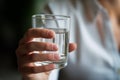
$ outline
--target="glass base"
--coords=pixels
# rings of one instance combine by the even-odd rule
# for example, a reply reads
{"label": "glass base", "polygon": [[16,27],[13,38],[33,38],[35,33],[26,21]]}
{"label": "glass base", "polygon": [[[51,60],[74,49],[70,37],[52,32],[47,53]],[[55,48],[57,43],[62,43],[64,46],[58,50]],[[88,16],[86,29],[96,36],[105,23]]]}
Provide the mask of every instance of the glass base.
{"label": "glass base", "polygon": [[63,68],[67,66],[67,63],[65,62],[58,62],[60,63],[55,62],[46,61],[42,62],[36,62],[34,63],[36,67],[37,66],[43,66],[51,64],[54,64],[55,65],[55,69],[59,69]]}
{"label": "glass base", "polygon": [[55,69],[59,69],[63,68],[67,66],[67,63],[63,63],[59,64],[53,64],[55,65]]}

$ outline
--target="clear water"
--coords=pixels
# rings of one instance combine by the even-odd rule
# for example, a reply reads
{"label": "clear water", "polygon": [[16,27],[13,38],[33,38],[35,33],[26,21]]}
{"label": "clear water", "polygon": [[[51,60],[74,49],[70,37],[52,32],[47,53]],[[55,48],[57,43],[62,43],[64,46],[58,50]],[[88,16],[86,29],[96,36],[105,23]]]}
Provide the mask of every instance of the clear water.
{"label": "clear water", "polygon": [[[68,48],[69,38],[68,31],[65,29],[56,29],[50,28],[48,29],[54,30],[56,34],[55,36],[56,37],[52,39],[48,39],[42,38],[36,39],[36,41],[47,42],[51,42],[57,44],[58,48],[57,54],[58,53],[60,57],[60,60],[58,61],[46,61],[38,62],[38,63],[40,66],[45,65],[52,64],[50,63],[55,64],[56,68],[62,68],[66,66],[67,64],[67,60]],[[47,50],[46,52],[48,52]]]}

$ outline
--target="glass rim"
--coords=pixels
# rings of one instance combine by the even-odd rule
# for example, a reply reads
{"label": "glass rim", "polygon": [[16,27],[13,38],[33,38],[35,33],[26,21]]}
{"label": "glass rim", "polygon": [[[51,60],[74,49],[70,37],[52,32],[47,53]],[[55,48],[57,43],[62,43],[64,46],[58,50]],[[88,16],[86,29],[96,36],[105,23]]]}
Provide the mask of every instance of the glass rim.
{"label": "glass rim", "polygon": [[64,15],[60,15],[48,14],[35,14],[31,16],[33,17],[31,18],[42,17],[40,18],[45,20],[49,19],[53,19],[51,18],[41,18],[44,16],[54,16],[52,17],[56,16],[57,17],[58,16],[60,18],[56,18],[54,19],[59,20],[70,19],[70,16]]}

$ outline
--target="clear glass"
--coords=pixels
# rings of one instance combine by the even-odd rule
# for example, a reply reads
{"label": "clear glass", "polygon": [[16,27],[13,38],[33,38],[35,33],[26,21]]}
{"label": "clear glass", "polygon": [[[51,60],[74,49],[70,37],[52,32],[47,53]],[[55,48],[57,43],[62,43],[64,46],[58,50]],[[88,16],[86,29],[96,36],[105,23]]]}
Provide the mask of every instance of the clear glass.
{"label": "clear glass", "polygon": [[[37,15],[33,15],[32,18],[32,26],[35,28],[45,28],[50,29],[54,31],[55,31],[56,35],[55,34],[55,38],[51,39],[39,38],[35,38],[34,41],[47,42],[55,43],[58,47],[58,49],[57,53],[59,54],[60,58],[60,60],[58,61],[47,61],[37,62],[37,64],[41,66],[42,65],[55,64],[56,68],[62,68],[66,66],[67,64],[68,51],[69,51],[68,49],[69,39],[70,23],[70,18],[69,16],[61,15],[44,14],[43,14],[35,14]],[[43,54],[47,53],[51,53],[51,54],[55,52],[51,51],[44,51],[42,52]]]}

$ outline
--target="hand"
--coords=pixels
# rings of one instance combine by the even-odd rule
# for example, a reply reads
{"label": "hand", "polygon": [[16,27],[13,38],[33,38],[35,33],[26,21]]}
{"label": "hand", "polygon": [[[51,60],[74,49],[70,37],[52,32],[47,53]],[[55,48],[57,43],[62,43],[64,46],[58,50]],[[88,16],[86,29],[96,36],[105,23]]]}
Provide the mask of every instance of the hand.
{"label": "hand", "polygon": [[[35,66],[34,62],[39,61],[52,60],[56,60],[58,59],[58,55],[54,54],[34,54],[31,52],[36,51],[45,51],[43,50],[50,51],[56,51],[58,50],[57,46],[53,43],[41,42],[32,42],[33,38],[40,38],[38,37],[45,38],[54,38],[55,34],[54,31],[46,29],[42,29],[32,28],[30,29],[29,29],[21,40],[20,39],[19,45],[16,51],[16,53],[18,61],[18,68],[21,73],[22,73],[23,77],[24,80],[48,80],[48,77],[50,73],[50,71],[54,69],[55,68],[54,64],[50,64],[45,66]],[[69,50],[70,52],[76,49],[76,44],[74,43],[70,43],[69,46]]]}

